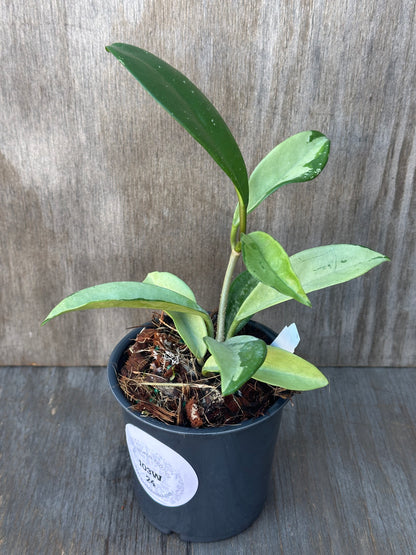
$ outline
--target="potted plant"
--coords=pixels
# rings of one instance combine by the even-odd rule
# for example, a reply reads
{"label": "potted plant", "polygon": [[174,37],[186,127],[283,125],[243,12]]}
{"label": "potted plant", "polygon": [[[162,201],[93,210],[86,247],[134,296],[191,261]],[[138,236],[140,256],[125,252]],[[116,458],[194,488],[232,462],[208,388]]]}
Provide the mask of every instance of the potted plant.
{"label": "potted plant", "polygon": [[[135,474],[135,486],[145,514],[163,532],[178,532],[185,540],[213,541],[234,535],[251,524],[263,507],[282,408],[293,391],[304,391],[325,386],[329,382],[316,367],[293,353],[296,340],[288,349],[282,336],[272,346],[276,333],[250,320],[259,311],[292,299],[310,307],[308,293],[358,277],[388,258],[367,248],[348,244],[320,246],[289,256],[278,242],[264,231],[247,231],[247,215],[282,185],[312,180],[324,169],[329,153],[329,140],[319,131],[307,131],[296,134],[274,148],[258,165],[249,178],[243,158],[234,138],[219,113],[198,88],[181,73],[151,53],[130,45],[117,43],[106,47],[169,113],[205,148],[232,181],[237,197],[237,205],[231,225],[229,262],[225,272],[217,313],[210,314],[198,304],[192,291],[179,277],[167,272],[152,272],[141,282],[116,282],[93,286],[66,297],[49,314],[43,323],[69,311],[111,307],[151,308],[167,314],[130,332],[113,351],[108,365],[110,385],[124,412],[127,442]],[[170,412],[161,405],[155,412],[156,398],[175,404],[175,418],[161,422],[148,414],[166,415]],[[240,423],[228,417],[243,406],[253,407],[250,396],[256,398],[256,417],[248,418],[249,410],[239,415]],[[247,269],[235,277],[236,263],[241,258]],[[225,425],[216,425],[218,413],[226,413]],[[131,382],[139,397],[132,397]]]}

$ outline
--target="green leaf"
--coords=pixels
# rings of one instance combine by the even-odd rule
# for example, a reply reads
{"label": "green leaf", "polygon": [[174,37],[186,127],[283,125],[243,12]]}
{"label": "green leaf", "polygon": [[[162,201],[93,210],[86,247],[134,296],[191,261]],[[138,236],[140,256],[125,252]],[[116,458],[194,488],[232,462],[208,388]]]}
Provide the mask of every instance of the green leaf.
{"label": "green leaf", "polygon": [[243,260],[250,274],[266,285],[275,289],[279,292],[292,298],[308,306],[311,306],[298,277],[292,268],[289,257],[283,248],[278,242],[265,232],[257,231],[247,235],[243,234],[241,239]]}
{"label": "green leaf", "polygon": [[209,314],[195,302],[185,296],[161,287],[154,285],[137,282],[113,282],[94,286],[79,291],[63,299],[48,315],[43,324],[59,315],[72,311],[99,308],[124,307],[129,308],[147,308],[167,311],[165,312],[175,311],[200,316],[204,319],[210,334],[213,334],[213,327]]}
{"label": "green leaf", "polygon": [[366,247],[357,245],[343,244],[321,246],[302,251],[290,257],[292,265],[302,282],[309,291],[314,291],[345,282],[360,276],[364,274],[373,268],[384,262],[389,261],[389,258]]}
{"label": "green leaf", "polygon": [[[167,313],[172,319],[178,332],[196,358],[201,360],[205,356],[207,348],[203,338],[208,335],[206,325],[203,318],[198,315],[169,310]],[[173,274],[166,272],[152,272],[147,275],[143,282],[163,287],[180,294],[196,303],[195,295],[187,284],[178,277]]]}
{"label": "green leaf", "polygon": [[[249,181],[249,197],[248,212],[250,212],[272,193],[285,184],[308,181],[317,177],[325,166],[329,156],[330,142],[326,136],[317,131],[305,131],[288,138],[277,146],[260,162],[251,175]],[[234,216],[234,225],[238,225],[239,218],[237,209]]]}
{"label": "green leaf", "polygon": [[[246,270],[237,276],[233,281],[230,288],[226,310],[225,325],[225,333],[228,338],[229,329],[236,317],[240,308],[245,300],[251,294],[253,290],[260,282]],[[238,327],[234,331],[233,336],[247,323],[250,318],[239,321]]]}
{"label": "green leaf", "polygon": [[[267,352],[265,360],[258,370],[252,376],[253,379],[276,386],[295,391],[306,391],[326,386],[329,382],[324,375],[314,366],[305,360],[298,356],[283,350],[275,347],[267,346]],[[213,356],[210,356],[205,364],[203,370],[205,374],[220,372],[220,368]]]}
{"label": "green leaf", "polygon": [[216,109],[200,90],[186,77],[173,67],[151,53],[137,47],[120,43],[116,43],[106,47],[107,51],[112,53],[132,74],[163,108],[183,126],[207,151],[233,182],[242,205],[247,206],[249,194],[247,170],[239,148],[229,129]]}
{"label": "green leaf", "polygon": [[251,175],[249,180],[250,200],[247,211],[251,211],[266,198],[280,187],[288,183],[305,182],[313,179],[318,176],[326,164],[329,154],[330,141],[326,136],[317,131],[304,131],[290,137],[277,146],[260,162]]}
{"label": "green leaf", "polygon": [[268,346],[266,359],[260,368],[252,377],[259,381],[290,390],[299,391],[304,391],[311,390],[323,387],[328,384],[328,380],[315,366],[298,356],[287,351],[274,347]]}
{"label": "green leaf", "polygon": [[[212,338],[206,336],[205,341],[214,358],[221,376],[221,388],[223,396],[230,395],[239,389],[242,385],[248,381],[264,361],[266,354],[266,346],[265,342],[252,336],[248,336],[241,335],[232,338],[224,342],[219,342]],[[205,365],[201,373],[206,374]]]}
{"label": "green leaf", "polygon": [[[360,276],[389,259],[385,256],[367,248],[355,245],[342,244],[317,247],[302,251],[291,256],[290,261],[293,269],[300,280],[306,293],[318,290],[348,281]],[[239,322],[251,317],[260,311],[290,299],[291,298],[259,282],[255,286],[250,279],[250,291],[238,309],[233,305],[233,320],[229,327],[228,336],[233,334],[238,327]],[[244,276],[239,279],[243,282],[249,278]],[[235,293],[236,304],[240,301]]]}

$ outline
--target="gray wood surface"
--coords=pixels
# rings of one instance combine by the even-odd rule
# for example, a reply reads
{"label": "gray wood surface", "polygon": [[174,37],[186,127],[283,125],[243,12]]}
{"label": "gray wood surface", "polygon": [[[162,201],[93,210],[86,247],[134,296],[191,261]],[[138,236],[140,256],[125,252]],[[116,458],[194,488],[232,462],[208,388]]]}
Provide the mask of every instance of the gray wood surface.
{"label": "gray wood surface", "polygon": [[273,478],[265,509],[257,521],[241,535],[215,544],[185,544],[174,535],[164,536],[147,522],[133,497],[130,465],[124,438],[122,415],[108,388],[104,368],[0,368],[0,553],[6,555],[157,554],[242,554],[329,555],[413,555],[416,551],[416,466],[414,462],[416,447],[415,369],[360,368],[326,369],[332,385],[324,390],[303,394],[284,411],[273,471]]}
{"label": "gray wood surface", "polygon": [[352,283],[311,295],[313,310],[290,302],[264,313],[259,319],[277,329],[296,320],[302,334],[302,352],[318,365],[414,366],[416,325],[414,191],[416,157],[415,64],[415,2],[411,0],[344,0],[232,1],[157,0],[75,1],[15,0],[0,3],[2,77],[0,83],[0,365],[102,365],[125,327],[145,321],[146,315],[120,310],[67,315],[40,330],[39,323],[61,298],[81,288],[110,280],[142,280],[150,270],[172,270],[193,287],[201,305],[214,310],[227,258],[229,224],[235,206],[234,189],[212,160],[140,87],[103,47],[114,41],[130,42],[151,50],[185,72],[217,106],[238,140],[250,171],[271,148],[293,133],[312,128],[326,133],[332,140],[331,160],[318,181],[283,188],[254,212],[249,224],[251,231],[259,227],[274,235],[290,253],[321,244],[360,243],[393,257],[393,262]]}

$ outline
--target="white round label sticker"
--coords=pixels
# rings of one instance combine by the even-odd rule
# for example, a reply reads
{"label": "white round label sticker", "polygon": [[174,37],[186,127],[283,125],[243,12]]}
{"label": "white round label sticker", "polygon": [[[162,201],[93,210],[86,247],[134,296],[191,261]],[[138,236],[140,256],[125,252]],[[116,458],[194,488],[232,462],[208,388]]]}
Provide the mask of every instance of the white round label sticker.
{"label": "white round label sticker", "polygon": [[126,439],[131,460],[139,482],[152,499],[164,506],[175,507],[185,504],[194,496],[198,488],[198,478],[192,466],[178,453],[149,434],[131,424],[126,424]]}

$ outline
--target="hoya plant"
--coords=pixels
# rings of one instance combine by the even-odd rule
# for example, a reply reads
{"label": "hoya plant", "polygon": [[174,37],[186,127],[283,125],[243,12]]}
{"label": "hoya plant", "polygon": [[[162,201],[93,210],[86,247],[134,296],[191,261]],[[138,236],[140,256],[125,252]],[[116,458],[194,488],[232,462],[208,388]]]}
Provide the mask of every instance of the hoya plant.
{"label": "hoya plant", "polygon": [[[221,377],[221,391],[223,396],[234,393],[251,378],[290,390],[309,390],[325,386],[328,380],[314,365],[288,351],[269,345],[259,338],[239,333],[253,316],[260,311],[291,299],[310,307],[309,293],[356,278],[388,259],[384,256],[365,247],[343,244],[319,246],[289,256],[277,240],[261,230],[247,232],[247,217],[257,206],[283,185],[309,181],[319,175],[327,162],[330,144],[328,138],[318,131],[303,131],[289,138],[274,148],[258,165],[249,178],[240,149],[222,117],[206,97],[187,77],[152,53],[131,45],[116,43],[106,47],[141,84],[206,150],[232,181],[237,197],[237,205],[230,228],[230,253],[221,291],[215,328],[209,313],[197,303],[194,293],[179,277],[167,272],[152,272],[141,282],[116,282],[100,284],[79,291],[63,299],[49,314],[43,323],[70,311],[111,307],[148,308],[165,311],[173,321],[178,332],[198,361],[204,374],[219,373]],[[241,257],[246,269],[234,278],[236,263]]]}

